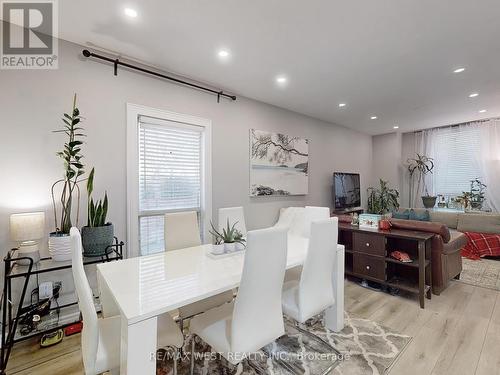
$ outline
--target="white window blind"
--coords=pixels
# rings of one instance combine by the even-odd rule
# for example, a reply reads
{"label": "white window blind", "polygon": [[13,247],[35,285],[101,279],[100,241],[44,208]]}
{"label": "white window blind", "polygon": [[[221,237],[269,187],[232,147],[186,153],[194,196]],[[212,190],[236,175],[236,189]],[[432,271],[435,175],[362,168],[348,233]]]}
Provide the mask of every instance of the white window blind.
{"label": "white window blind", "polygon": [[432,137],[432,147],[435,166],[433,173],[433,189],[435,194],[441,194],[447,196],[456,196],[470,190],[470,181],[476,178],[480,178],[476,161],[477,157],[476,155],[480,146],[480,132],[477,127],[465,126],[457,126],[438,130]]}
{"label": "white window blind", "polygon": [[139,239],[141,255],[146,255],[164,250],[164,214],[169,212],[190,211],[197,211],[199,218],[201,213],[202,173],[202,150],[203,128],[201,127],[143,116],[139,116],[139,233]]}

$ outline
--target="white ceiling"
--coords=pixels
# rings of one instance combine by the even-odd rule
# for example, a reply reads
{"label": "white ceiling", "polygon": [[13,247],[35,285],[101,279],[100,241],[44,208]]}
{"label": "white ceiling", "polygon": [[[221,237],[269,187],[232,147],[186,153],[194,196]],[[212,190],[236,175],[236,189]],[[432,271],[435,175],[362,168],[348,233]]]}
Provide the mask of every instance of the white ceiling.
{"label": "white ceiling", "polygon": [[[61,38],[83,44],[89,43],[145,61],[161,68],[203,81],[236,93],[371,134],[391,133],[395,124],[405,131],[456,123],[486,117],[500,116],[500,1],[496,0],[276,0],[165,0],[161,1],[117,0],[59,1],[59,33]],[[221,47],[231,51],[231,60],[223,64],[216,54]],[[279,73],[290,78],[287,87],[279,88],[274,80]],[[139,16],[133,20],[124,15],[124,7],[136,8]],[[452,74],[453,69],[462,66],[468,68],[462,74]],[[467,95],[479,91],[479,96],[471,100]],[[344,109],[338,109],[339,102],[348,103]],[[369,120],[372,115],[378,116],[378,120]],[[488,109],[487,113],[477,113],[481,109]]]}

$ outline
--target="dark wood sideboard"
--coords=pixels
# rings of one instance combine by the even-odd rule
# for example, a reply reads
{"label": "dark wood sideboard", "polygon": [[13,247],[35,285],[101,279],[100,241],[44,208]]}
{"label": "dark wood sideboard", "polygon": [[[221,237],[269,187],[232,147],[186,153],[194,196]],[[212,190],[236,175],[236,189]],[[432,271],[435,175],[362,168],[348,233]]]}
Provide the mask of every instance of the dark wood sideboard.
{"label": "dark wood sideboard", "polygon": [[[376,282],[383,285],[418,294],[421,308],[425,307],[425,295],[430,300],[432,283],[431,266],[431,241],[433,234],[424,232],[392,229],[387,231],[375,229],[366,229],[346,223],[339,223],[339,243],[345,245],[345,271],[347,275]],[[409,254],[412,261],[411,263],[404,263],[392,258],[389,254],[396,250],[404,251]]]}

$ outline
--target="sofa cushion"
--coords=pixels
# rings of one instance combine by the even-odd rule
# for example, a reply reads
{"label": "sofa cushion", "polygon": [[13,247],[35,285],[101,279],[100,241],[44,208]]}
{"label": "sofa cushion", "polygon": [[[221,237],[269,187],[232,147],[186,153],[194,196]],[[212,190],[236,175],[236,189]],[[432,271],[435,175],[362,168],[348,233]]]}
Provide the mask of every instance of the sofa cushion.
{"label": "sofa cushion", "polygon": [[453,229],[457,229],[459,212],[451,212],[443,211],[431,210],[430,213],[430,220],[433,222],[438,222],[446,225],[448,228]]}
{"label": "sofa cushion", "polygon": [[[433,210],[429,210],[422,208],[412,208],[418,214],[422,214],[428,211],[430,216],[430,221],[445,224],[448,228],[457,229],[458,219],[459,212],[447,211]],[[408,211],[409,214],[409,208],[401,208],[397,212],[401,213]]]}
{"label": "sofa cushion", "polygon": [[409,220],[426,221],[430,221],[430,215],[428,210],[426,210],[423,212],[419,213],[412,209],[409,213]]}
{"label": "sofa cushion", "polygon": [[462,232],[470,232],[485,233],[500,234],[500,214],[476,213],[466,213],[458,215],[458,224],[457,229]]}
{"label": "sofa cushion", "polygon": [[446,243],[443,244],[443,250],[442,250],[444,254],[451,254],[456,252],[460,250],[466,245],[468,241],[467,236],[463,233],[459,231],[455,230],[450,230],[450,240]]}
{"label": "sofa cushion", "polygon": [[404,210],[406,211],[396,211],[392,212],[392,218],[397,219],[403,219],[408,220],[410,215],[410,211],[408,210]]}
{"label": "sofa cushion", "polygon": [[409,220],[394,219],[390,219],[393,228],[398,229],[408,230],[421,231],[440,235],[444,243],[447,243],[450,239],[450,231],[447,226],[441,223],[427,222],[423,221]]}

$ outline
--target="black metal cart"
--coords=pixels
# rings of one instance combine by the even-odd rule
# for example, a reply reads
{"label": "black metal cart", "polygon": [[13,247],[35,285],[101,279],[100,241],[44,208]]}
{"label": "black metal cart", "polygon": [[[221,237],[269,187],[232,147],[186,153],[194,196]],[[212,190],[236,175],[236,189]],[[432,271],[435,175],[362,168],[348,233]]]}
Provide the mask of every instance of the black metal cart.
{"label": "black metal cart", "polygon": [[[18,331],[18,324],[24,313],[23,306],[31,275],[32,276],[71,268],[71,260],[65,261],[55,261],[50,258],[43,258],[35,264],[31,258],[27,257],[21,257],[17,258],[14,256],[17,249],[11,249],[4,258],[4,279],[3,292],[1,306],[2,314],[1,333],[0,364],[0,375],[6,374],[7,364],[13,345],[18,342],[23,341],[38,335],[66,327],[79,321],[80,317],[77,320],[62,322],[58,318],[56,322],[43,325],[27,334],[21,335]],[[105,255],[94,257],[84,257],[83,260],[84,265],[95,264],[123,259],[123,247],[124,243],[115,237],[113,244],[108,247]],[[22,288],[18,304],[15,310],[12,300],[12,280],[17,278],[24,278],[24,282]],[[59,311],[67,309],[73,309],[78,313],[77,301],[63,305],[58,305],[55,307],[51,307],[51,311],[57,310],[59,317]],[[28,261],[29,265],[24,266],[16,263],[19,258]]]}

